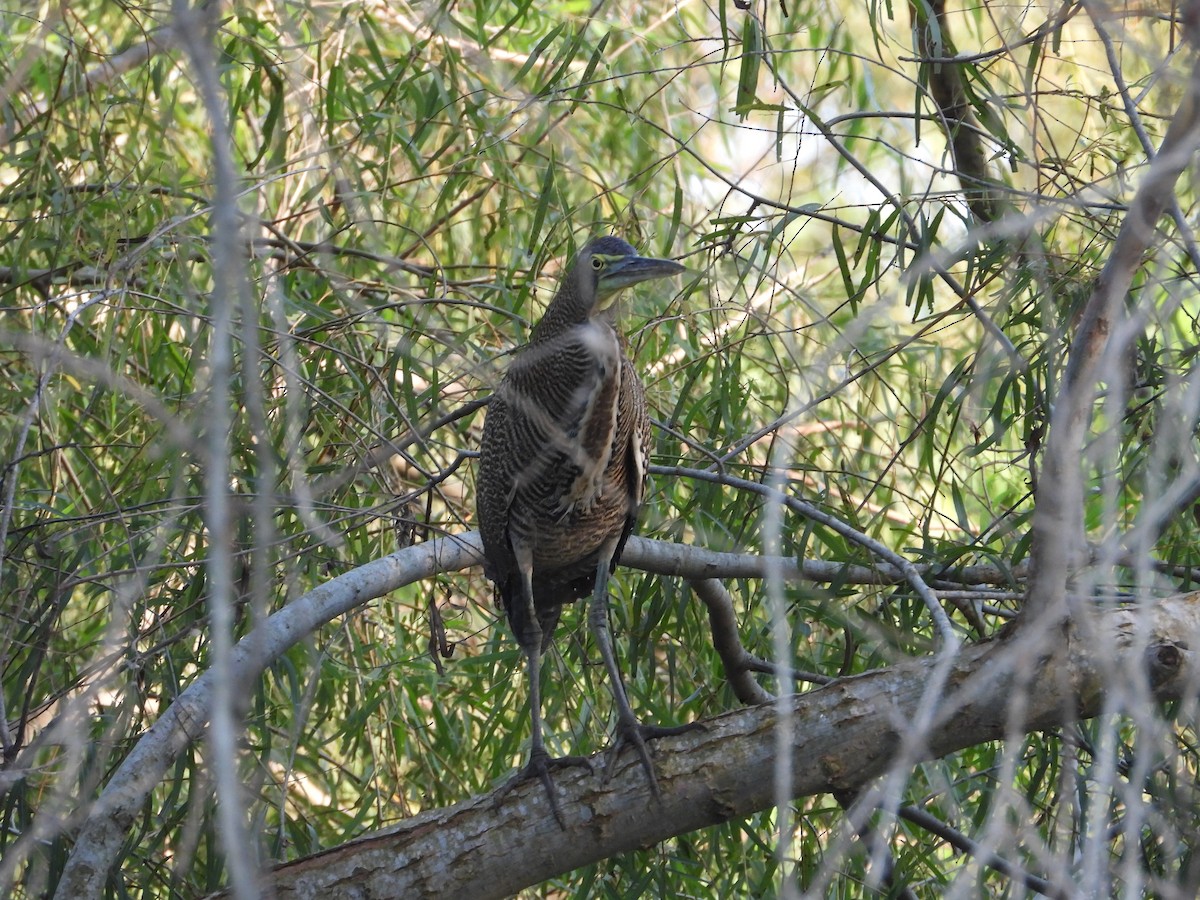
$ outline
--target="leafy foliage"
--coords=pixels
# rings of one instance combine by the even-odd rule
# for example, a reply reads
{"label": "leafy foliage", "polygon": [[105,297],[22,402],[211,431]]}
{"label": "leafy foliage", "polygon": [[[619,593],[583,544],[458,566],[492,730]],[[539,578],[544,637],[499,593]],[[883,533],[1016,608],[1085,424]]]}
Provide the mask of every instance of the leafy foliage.
{"label": "leafy foliage", "polygon": [[[480,402],[545,305],[564,260],[593,233],[614,230],[654,254],[682,254],[694,273],[676,295],[633,296],[623,321],[657,421],[654,462],[774,483],[936,573],[990,635],[1018,609],[1042,449],[1071,334],[1133,192],[1188,82],[1172,16],[1071,5],[1021,8],[810,4],[601,6],[481,0],[465,4],[241,4],[210,9],[223,108],[207,110],[175,17],[154,6],[84,2],[1,11],[0,472],[0,660],[6,729],[0,784],[0,884],[32,897],[54,888],[72,844],[72,829],[136,739],[213,658],[211,559],[233,554],[235,635],[317,584],[412,542],[471,528]],[[236,764],[260,860],[292,859],[487,789],[523,759],[527,728],[518,654],[478,570],[411,586],[307,637],[244,691],[245,743]],[[1176,719],[1115,717],[918,766],[901,797],[1029,871],[1060,877],[1102,854],[1089,876],[1115,893],[1195,885],[1196,749],[1188,707]],[[1189,232],[1165,219],[1129,299],[1145,330],[1100,405],[1086,457],[1088,537],[1109,551],[1148,519],[1155,534],[1100,587],[1152,596],[1194,582],[1196,249]],[[541,894],[770,896],[792,877],[815,895],[856,897],[880,882],[880,856],[845,833],[844,810],[822,796],[795,803],[789,857],[777,858],[779,820],[765,813],[570,874]],[[634,706],[649,722],[700,719],[735,705],[687,583],[623,570],[614,586],[614,627]],[[932,648],[930,615],[910,588],[845,581],[786,589],[793,666],[827,676],[859,673]],[[194,896],[226,882],[206,747],[194,746],[156,789],[109,885],[113,895]],[[768,550],[856,566],[876,562],[861,544],[787,512],[779,530],[761,496],[676,475],[656,475],[641,532],[737,553]],[[612,709],[578,609],[569,609],[548,667],[545,712],[551,752],[591,753],[607,745]],[[1025,887],[913,824],[881,813],[875,825],[899,880],[918,896],[1022,895]],[[215,181],[210,117],[232,129],[247,299],[223,296],[212,222]],[[227,408],[231,532],[214,535],[205,523],[213,410]],[[743,643],[763,660],[775,654],[766,585],[732,580]],[[218,304],[234,305],[229,394],[214,389]],[[988,589],[956,582],[955,570],[976,563],[1002,572]],[[1195,217],[1195,186],[1178,188],[1179,223]],[[962,158],[961,130],[977,135],[982,170]],[[430,653],[437,619],[455,650],[447,660]],[[914,48],[909,17],[942,35]]]}

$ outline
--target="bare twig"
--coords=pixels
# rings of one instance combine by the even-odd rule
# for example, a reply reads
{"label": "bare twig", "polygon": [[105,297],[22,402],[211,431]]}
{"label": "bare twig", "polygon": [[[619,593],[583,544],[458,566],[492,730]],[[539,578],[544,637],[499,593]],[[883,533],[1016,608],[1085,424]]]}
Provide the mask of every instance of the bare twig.
{"label": "bare twig", "polygon": [[[622,564],[654,573],[689,578],[763,578],[773,573],[788,580],[805,580],[817,583],[830,583],[883,585],[900,583],[907,579],[904,570],[885,562],[867,566],[835,561],[814,560],[790,557],[776,559],[756,554],[715,551],[702,547],[632,536],[621,559]],[[948,570],[941,564],[911,564],[922,577],[937,576],[941,585],[1011,585],[1024,577],[1027,568],[1022,565],[1010,569],[992,565],[971,565]]]}
{"label": "bare twig", "polygon": [[949,619],[933,591],[925,582],[918,570],[912,563],[878,541],[853,528],[846,523],[806,502],[781,492],[770,486],[724,474],[682,467],[653,466],[650,471],[722,484],[753,492],[784,505],[793,512],[827,527],[899,569],[925,605],[933,620],[945,653],[954,653],[959,642]]}
{"label": "bare twig", "polygon": [[707,606],[714,647],[721,658],[727,677],[736,697],[745,704],[767,703],[773,698],[752,676],[752,658],[741,643],[732,598],[720,580],[712,578],[693,580],[689,582],[696,594]]}
{"label": "bare twig", "polygon": [[1065,900],[1071,895],[1065,889],[1031,873],[988,850],[931,814],[914,806],[902,806],[897,812],[901,818],[941,838],[957,849],[974,857],[980,865],[987,867],[1020,882],[1028,889],[1057,900]]}

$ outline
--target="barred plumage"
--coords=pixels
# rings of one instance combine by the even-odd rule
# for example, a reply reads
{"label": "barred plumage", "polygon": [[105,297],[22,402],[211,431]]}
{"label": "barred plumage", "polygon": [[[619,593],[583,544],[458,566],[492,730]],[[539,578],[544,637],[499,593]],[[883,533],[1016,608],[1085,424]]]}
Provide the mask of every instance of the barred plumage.
{"label": "barred plumage", "polygon": [[607,581],[634,526],[644,492],[650,430],[643,388],[604,304],[617,291],[642,281],[677,274],[685,268],[670,260],[639,257],[629,244],[616,237],[591,240],[576,259],[527,345],[517,354],[488,406],[477,483],[477,513],[484,546],[486,574],[495,582],[511,626],[528,659],[533,727],[530,762],[518,777],[538,775],[546,786],[554,812],[561,819],[548,773],[549,766],[579,764],[579,758],[548,759],[541,735],[539,670],[541,654],[548,648],[563,605],[593,594],[589,620],[612,682],[619,715],[619,739],[636,743],[653,786],[654,774],[643,738],[675,730],[641,727],[629,708],[607,631]]}

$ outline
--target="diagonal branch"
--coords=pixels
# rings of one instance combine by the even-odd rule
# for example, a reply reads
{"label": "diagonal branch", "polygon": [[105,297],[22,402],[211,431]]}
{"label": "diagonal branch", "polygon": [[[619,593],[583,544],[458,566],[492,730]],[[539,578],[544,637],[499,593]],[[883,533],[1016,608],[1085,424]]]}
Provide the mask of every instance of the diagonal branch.
{"label": "diagonal branch", "polygon": [[[705,721],[703,728],[653,742],[662,802],[651,801],[635,755],[624,753],[615,761],[609,782],[598,754],[595,774],[579,768],[555,775],[566,827],[556,824],[541,785],[532,780],[502,795],[483,795],[449,808],[426,811],[398,826],[278,868],[267,881],[280,897],[447,897],[498,898],[601,859],[772,807],[775,801],[777,707],[774,703],[730,712]],[[1105,686],[1104,674],[1149,668],[1158,699],[1178,697],[1197,676],[1195,653],[1179,645],[1200,626],[1200,593],[1165,599],[1150,609],[1149,645],[1141,642],[1133,620],[1147,610],[1110,612],[1103,625],[1112,641],[1096,641],[1093,632],[1065,633],[1066,653],[1031,664],[1027,652],[1013,641],[966,647],[955,661],[935,718],[921,745],[920,759],[938,758],[982,742],[1061,725],[1097,714]],[[930,658],[847,679],[793,698],[792,797],[857,790],[890,769],[940,659]],[[1038,878],[1014,869],[1011,874],[1054,895],[1075,895],[1062,871]],[[1011,699],[1016,690],[1025,693],[1029,705],[1015,722]]]}
{"label": "diagonal branch", "polygon": [[[15,129],[27,124],[48,112],[54,105],[106,86],[147,62],[158,53],[173,46],[177,36],[173,27],[166,25],[145,33],[143,40],[112,56],[107,57],[81,74],[73,87],[61,90],[53,96],[30,103],[15,112],[0,131],[0,144],[9,142],[15,135]],[[11,94],[18,85],[7,83],[3,86],[5,95]],[[206,0],[198,5],[202,9],[211,6],[212,0]]]}
{"label": "diagonal branch", "polygon": [[1032,562],[1028,612],[1034,616],[1045,614],[1060,618],[1066,615],[1066,590],[1069,569],[1084,562],[1086,552],[1083,521],[1084,490],[1081,463],[1099,382],[1105,375],[1119,378],[1127,348],[1136,336],[1124,304],[1134,277],[1156,234],[1156,224],[1173,197],[1174,185],[1200,143],[1200,61],[1195,63],[1175,116],[1171,120],[1159,152],[1131,204],[1100,277],[1082,313],[1071,347],[1064,382],[1051,418],[1043,474],[1039,481],[1033,525]]}
{"label": "diagonal branch", "polygon": [[[210,667],[184,690],[125,758],[86,815],[54,896],[62,898],[102,897],[108,875],[151,791],[159,784],[181,752],[204,735],[212,709],[217,673]],[[233,684],[246,685],[255,681],[272,661],[324,623],[372,599],[440,572],[457,570],[481,561],[478,535],[474,532],[458,537],[448,537],[409,548],[345,573],[312,591],[273,614],[238,643],[232,655],[232,671],[225,674]]]}
{"label": "diagonal branch", "polygon": [[915,45],[928,85],[928,91],[937,108],[939,123],[945,132],[953,155],[954,167],[968,206],[979,222],[990,222],[996,219],[1002,207],[1000,196],[988,171],[988,159],[980,132],[972,114],[964,68],[969,63],[955,59],[957,55],[950,32],[950,20],[946,14],[945,0],[910,0],[909,5]]}

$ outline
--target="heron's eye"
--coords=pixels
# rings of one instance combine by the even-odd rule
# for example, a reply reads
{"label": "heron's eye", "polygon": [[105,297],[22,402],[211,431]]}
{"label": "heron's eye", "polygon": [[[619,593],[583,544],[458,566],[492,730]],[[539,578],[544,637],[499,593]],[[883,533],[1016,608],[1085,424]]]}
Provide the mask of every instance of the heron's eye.
{"label": "heron's eye", "polygon": [[604,268],[605,264],[603,260],[597,257],[593,257],[591,261],[592,268],[598,271]]}

